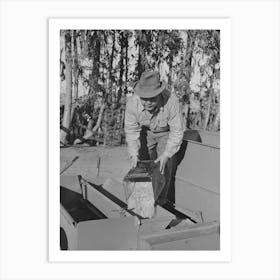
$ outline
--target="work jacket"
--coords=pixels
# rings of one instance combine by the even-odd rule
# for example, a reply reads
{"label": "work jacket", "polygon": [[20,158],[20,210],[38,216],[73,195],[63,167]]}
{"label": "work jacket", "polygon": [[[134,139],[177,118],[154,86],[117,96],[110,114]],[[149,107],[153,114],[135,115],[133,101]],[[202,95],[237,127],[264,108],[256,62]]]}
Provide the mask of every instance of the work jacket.
{"label": "work jacket", "polygon": [[154,113],[152,114],[145,110],[142,104],[139,96],[135,95],[130,96],[127,100],[125,118],[125,129],[126,139],[130,156],[138,156],[138,152],[140,147],[140,132],[143,126],[144,126],[151,130],[153,133],[168,132],[168,140],[164,152],[168,157],[172,157],[179,149],[182,142],[184,129],[183,120],[178,98],[173,94],[166,90],[161,93],[161,98]]}

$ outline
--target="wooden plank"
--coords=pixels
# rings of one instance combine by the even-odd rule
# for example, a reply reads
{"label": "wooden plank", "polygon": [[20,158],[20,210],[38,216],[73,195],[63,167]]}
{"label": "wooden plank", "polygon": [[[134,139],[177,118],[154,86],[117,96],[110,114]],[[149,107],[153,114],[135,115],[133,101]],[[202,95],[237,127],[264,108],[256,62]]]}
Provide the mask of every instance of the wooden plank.
{"label": "wooden plank", "polygon": [[167,203],[164,206],[163,204],[163,208],[175,215],[176,218],[180,219],[184,220],[182,219],[187,219],[194,223],[197,223],[196,220],[195,220],[191,217],[183,213],[174,207],[173,204]]}
{"label": "wooden plank", "polygon": [[85,181],[90,182],[96,185],[100,185],[104,184],[104,182],[108,179],[106,178],[101,176],[91,177],[84,175],[82,177]]}
{"label": "wooden plank", "polygon": [[63,206],[60,202],[60,211],[61,217],[62,215],[64,219],[69,225],[70,226],[74,228],[76,227],[76,223],[69,213],[68,212]]}
{"label": "wooden plank", "polygon": [[73,158],[72,161],[66,163],[66,164],[62,169],[60,172],[60,175],[66,171],[66,170],[72,166],[79,157],[80,156],[77,156]]}
{"label": "wooden plank", "polygon": [[123,210],[124,209],[110,199],[95,189],[89,186],[87,186],[87,198],[90,203],[91,203],[109,218],[115,218],[125,216],[130,216],[131,214]]}
{"label": "wooden plank", "polygon": [[214,221],[214,222],[198,224],[191,225],[187,227],[185,226],[182,227],[180,226],[175,227],[168,230],[160,231],[149,234],[143,235],[139,237],[140,239],[138,243],[139,249],[143,249],[141,246],[145,248],[150,247],[156,244],[171,242],[179,240],[183,240],[196,237],[213,234],[217,234],[220,230],[220,226],[218,222]]}
{"label": "wooden plank", "polygon": [[158,217],[160,218],[145,219],[141,221],[141,224],[139,230],[139,236],[144,236],[159,232],[165,230],[165,229],[169,224],[172,220],[172,218],[168,217]]}
{"label": "wooden plank", "polygon": [[84,222],[78,223],[77,227],[78,233],[78,250],[133,250],[137,249],[137,229],[134,223],[134,217],[130,216],[131,217],[116,218],[101,220],[88,221]]}
{"label": "wooden plank", "polygon": [[[126,201],[123,186],[123,184],[117,180],[116,180],[112,178],[107,178],[96,176],[98,177],[82,177],[87,181],[97,185],[102,185],[102,187],[117,197],[124,202]],[[183,213],[188,216],[189,216],[198,222],[202,222],[201,216],[201,212],[199,211],[194,211],[188,208],[176,205],[175,208]],[[170,218],[170,221],[176,218],[176,216],[172,213],[159,205],[156,206],[155,217],[153,218]]]}
{"label": "wooden plank", "polygon": [[188,182],[182,181],[177,178],[176,181],[175,199],[177,207],[188,208],[194,211],[202,212],[203,220],[207,222],[215,220],[220,220],[220,195],[213,192],[210,192],[196,186]]}
{"label": "wooden plank", "polygon": [[220,192],[220,150],[216,148],[212,148],[208,146],[205,146],[199,143],[189,142],[186,150],[185,155],[182,161],[179,165],[177,169],[176,178],[190,182],[195,185],[202,187],[207,190],[209,190],[218,193]]}
{"label": "wooden plank", "polygon": [[[119,199],[126,203],[125,195],[123,186],[122,182],[119,182],[119,181],[112,178],[107,178],[96,176],[98,177],[82,177],[87,181],[97,185],[102,185],[102,187],[111,193]],[[176,217],[171,213],[163,208],[159,205],[157,205],[156,208],[156,213],[155,218],[166,217],[170,218],[171,219]]]}
{"label": "wooden plank", "polygon": [[178,240],[164,243],[155,244],[151,246],[149,243],[150,249],[151,250],[177,250],[175,251],[182,250],[189,250],[196,251],[201,250],[205,251],[209,250],[213,251],[214,250],[220,250],[220,236],[217,232],[213,234],[201,236],[185,239]]}
{"label": "wooden plank", "polygon": [[124,202],[126,202],[124,188],[122,182],[120,182],[116,180],[113,178],[107,178],[103,184],[102,186],[103,188],[111,193],[119,199]]}
{"label": "wooden plank", "polygon": [[81,193],[81,189],[78,177],[77,175],[61,175],[60,178],[60,186],[62,186],[70,190],[74,191],[78,193]]}
{"label": "wooden plank", "polygon": [[99,176],[93,177],[83,176],[83,179],[86,181],[98,186],[102,186],[104,189],[108,191],[119,199],[125,203],[125,195],[123,186],[122,182],[119,181],[113,178],[107,178]]}
{"label": "wooden plank", "polygon": [[77,249],[77,230],[75,222],[62,205],[60,205],[60,226],[64,231],[66,235],[67,242],[67,246],[68,250],[73,250]]}
{"label": "wooden plank", "polygon": [[[123,184],[124,183],[120,182],[119,181],[112,178],[108,178],[104,180],[103,183],[102,187],[117,197],[124,202],[126,202],[124,189]],[[155,218],[162,217],[166,217],[175,218],[175,216],[171,213],[163,208],[159,205],[157,205],[155,211]]]}
{"label": "wooden plank", "polygon": [[155,218],[159,218],[163,217],[173,219],[177,218],[176,217],[176,216],[159,205],[157,205],[155,209]]}
{"label": "wooden plank", "polygon": [[201,130],[198,130],[200,137],[201,135],[202,143],[214,146],[218,148],[220,147],[220,133],[218,132],[213,132]]}
{"label": "wooden plank", "polygon": [[[87,190],[87,199],[96,207],[104,213],[107,217],[116,217],[116,215],[120,217],[133,215],[131,216],[136,216],[140,219],[144,218],[142,217],[130,209],[127,208],[127,204],[114,195],[110,192],[101,186],[100,185],[96,185],[81,178],[81,182],[88,185]],[[109,214],[109,216],[105,214],[105,213]],[[106,213],[103,212],[106,210]],[[100,202],[100,201],[100,200],[104,202]],[[101,209],[102,207],[103,211]]]}
{"label": "wooden plank", "polygon": [[[105,178],[97,176],[97,177],[92,178],[88,177],[84,177],[85,180],[98,185],[102,185],[103,188],[111,193],[124,202],[125,200],[125,196],[123,187],[122,183],[112,178]],[[159,205],[156,206],[156,211],[155,218],[164,218],[164,217],[169,219],[169,221],[176,218],[176,216],[172,213]],[[201,216],[201,212],[199,211],[193,211],[187,208],[181,208],[176,206],[175,208],[182,212],[186,215],[192,217],[195,221],[200,222],[202,222]]]}
{"label": "wooden plank", "polygon": [[148,241],[142,238],[140,238],[137,243],[137,249],[140,250],[151,250],[152,246]]}
{"label": "wooden plank", "polygon": [[194,221],[195,219],[196,223],[200,223],[204,222],[203,215],[202,216],[202,211],[194,211],[188,208],[177,205],[175,205],[175,208],[179,211],[183,213],[188,216],[190,216]]}

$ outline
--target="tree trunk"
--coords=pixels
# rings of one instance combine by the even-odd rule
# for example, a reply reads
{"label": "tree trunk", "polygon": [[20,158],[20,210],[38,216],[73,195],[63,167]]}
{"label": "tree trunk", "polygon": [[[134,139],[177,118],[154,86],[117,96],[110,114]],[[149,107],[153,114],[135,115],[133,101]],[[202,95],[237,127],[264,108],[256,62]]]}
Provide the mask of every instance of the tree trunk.
{"label": "tree trunk", "polygon": [[81,54],[83,58],[87,57],[88,55],[88,38],[89,34],[88,33],[90,32],[83,30],[85,31],[81,31],[81,36],[80,40],[81,44]]}
{"label": "tree trunk", "polygon": [[94,31],[94,33],[92,37],[92,41],[93,55],[92,61],[93,65],[92,72],[92,88],[95,93],[98,89],[99,72],[100,60],[100,50],[101,46],[100,41],[100,36],[99,32],[101,31]]}
{"label": "tree trunk", "polygon": [[123,64],[124,58],[124,45],[125,47],[124,39],[124,35],[122,31],[120,39],[120,48],[121,46],[120,54],[120,62],[119,66],[120,70],[119,79],[119,88],[117,96],[117,101],[116,99],[117,104],[118,104],[122,94],[123,79],[124,67],[124,62]]}
{"label": "tree trunk", "polygon": [[[64,111],[62,126],[69,130],[70,127],[71,119],[71,115],[72,95],[72,65],[71,44],[71,36],[70,31],[66,31],[65,34],[65,52],[66,72],[66,93]],[[66,142],[66,138],[67,134],[65,131],[61,130],[60,133],[60,141],[65,144]]]}
{"label": "tree trunk", "polygon": [[214,99],[214,90],[213,86],[214,72],[213,75],[210,79],[211,82],[210,83],[209,96],[207,105],[207,109],[205,115],[203,127],[204,130],[206,130],[208,125],[209,120],[211,111],[211,106]]}
{"label": "tree trunk", "polygon": [[192,59],[194,46],[195,38],[193,32],[191,30],[187,32],[188,37],[187,38],[187,47],[185,55],[185,70],[187,82],[190,82],[192,69]]}
{"label": "tree trunk", "polygon": [[112,94],[112,88],[113,82],[112,84],[113,74],[113,63],[115,51],[115,44],[116,36],[116,32],[114,29],[113,34],[113,40],[112,49],[110,57],[109,70],[109,79],[108,94]]}
{"label": "tree trunk", "polygon": [[140,78],[142,73],[146,70],[147,70],[148,66],[147,68],[147,60],[145,55],[145,51],[143,50],[141,45],[139,46],[138,59],[138,63],[137,67],[138,71],[138,76],[140,80]]}
{"label": "tree trunk", "polygon": [[124,92],[126,96],[127,92],[128,78],[128,71],[129,67],[128,62],[128,44],[129,44],[128,40],[128,36],[126,36],[125,43],[125,87]]}
{"label": "tree trunk", "polygon": [[[215,68],[213,68],[213,73],[211,77],[210,78],[210,88],[208,104],[207,109],[205,116],[205,121],[203,126],[204,130],[206,130],[208,125],[209,120],[211,111],[211,106],[215,99],[215,94],[213,85],[214,83],[215,72]],[[210,129],[212,129],[212,125],[210,125]],[[219,116],[218,117],[219,119]]]}
{"label": "tree trunk", "polygon": [[74,90],[73,95],[75,100],[78,99],[78,59],[77,40],[78,40],[77,31],[74,31],[73,36],[73,49],[74,53],[73,56],[73,60],[74,68],[73,66],[74,74],[73,72],[74,80]]}
{"label": "tree trunk", "polygon": [[168,75],[168,84],[171,85],[172,83],[172,71],[173,57],[170,57],[168,65],[169,70]]}
{"label": "tree trunk", "polygon": [[137,68],[138,78],[140,79],[142,73],[146,70],[147,70],[148,66],[145,50],[144,44],[143,41],[143,37],[145,36],[145,32],[144,31],[140,31],[140,33],[138,36],[138,55]]}
{"label": "tree trunk", "polygon": [[[100,46],[101,48],[100,39],[99,35],[100,37],[99,31],[94,31],[94,32],[91,38],[91,47],[93,48],[92,55],[92,72],[90,84],[90,92],[94,92],[95,93],[98,89],[99,72],[100,58]],[[88,122],[87,130],[92,130],[93,124],[92,120]]]}
{"label": "tree trunk", "polygon": [[141,60],[142,72],[146,71],[146,69],[147,71],[149,67],[146,55],[146,53],[143,47],[142,46],[140,51],[141,53]]}
{"label": "tree trunk", "polygon": [[220,127],[220,106],[218,103],[217,108],[217,112],[214,119],[212,129],[214,131],[219,131]]}
{"label": "tree trunk", "polygon": [[141,53],[140,49],[141,49],[140,45],[138,45],[138,55],[137,68],[138,80],[140,79],[142,71],[141,62]]}
{"label": "tree trunk", "polygon": [[65,76],[64,72],[65,68],[65,64],[62,59],[63,47],[60,51],[60,76],[61,82],[65,80]]}
{"label": "tree trunk", "polygon": [[212,98],[213,92],[212,94],[213,89],[211,87],[209,94],[208,102],[207,104],[207,108],[204,119],[203,128],[205,131],[207,128],[207,127],[209,120],[211,110]]}

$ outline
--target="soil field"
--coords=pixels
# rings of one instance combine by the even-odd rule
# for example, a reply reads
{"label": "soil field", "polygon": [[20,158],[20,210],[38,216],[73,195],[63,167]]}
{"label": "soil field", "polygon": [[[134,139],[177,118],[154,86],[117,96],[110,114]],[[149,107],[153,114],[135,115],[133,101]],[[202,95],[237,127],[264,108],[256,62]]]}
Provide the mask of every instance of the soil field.
{"label": "soil field", "polygon": [[83,146],[79,147],[69,147],[60,149],[60,170],[62,170],[66,164],[70,162],[77,156],[79,157],[72,166],[67,169],[62,175],[80,175],[88,177],[97,177],[97,167],[98,157],[100,157],[100,163],[99,176],[107,178],[113,178],[118,181],[121,182],[126,174],[130,168],[130,163],[128,154],[125,146],[115,147],[104,147],[100,146],[94,147]]}

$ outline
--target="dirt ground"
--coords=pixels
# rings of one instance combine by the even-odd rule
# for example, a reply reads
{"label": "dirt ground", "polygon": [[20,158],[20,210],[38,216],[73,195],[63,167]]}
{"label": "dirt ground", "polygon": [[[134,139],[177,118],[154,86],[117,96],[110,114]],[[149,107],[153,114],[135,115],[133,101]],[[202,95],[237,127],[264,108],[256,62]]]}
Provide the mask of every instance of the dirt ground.
{"label": "dirt ground", "polygon": [[66,164],[70,162],[77,156],[79,157],[72,166],[67,169],[63,174],[66,175],[80,175],[88,177],[97,177],[97,167],[98,155],[101,159],[100,163],[99,176],[107,178],[113,178],[121,183],[126,174],[130,168],[130,163],[128,154],[125,146],[115,147],[105,147],[101,146],[93,147],[84,146],[80,147],[69,147],[60,149],[60,170],[62,170]]}

